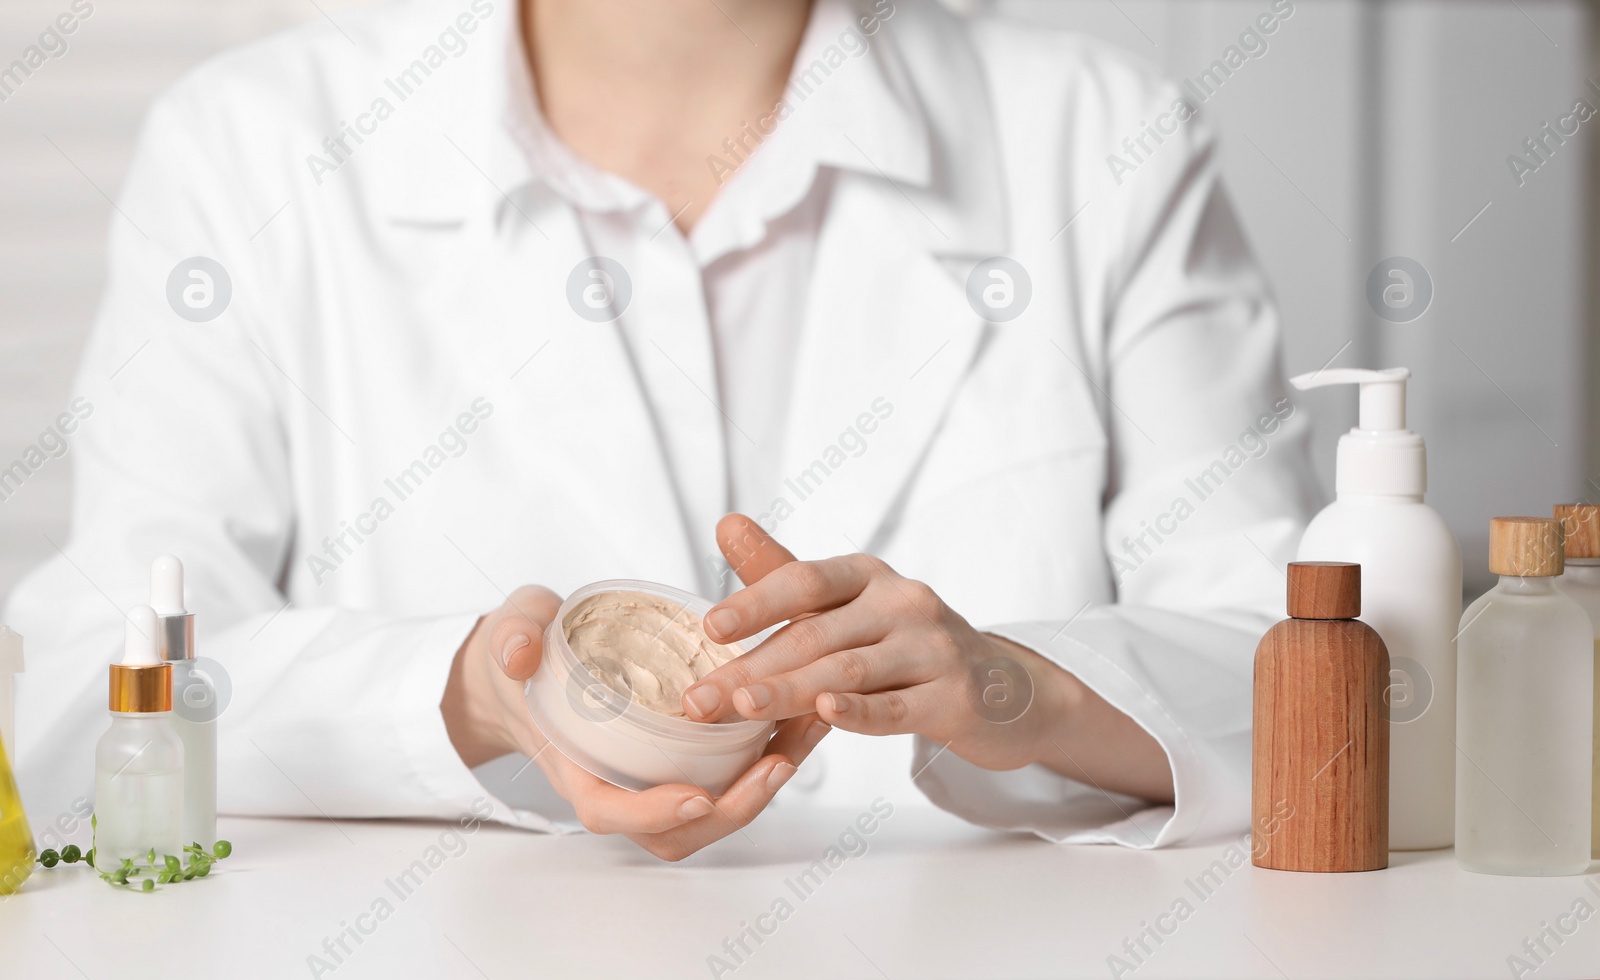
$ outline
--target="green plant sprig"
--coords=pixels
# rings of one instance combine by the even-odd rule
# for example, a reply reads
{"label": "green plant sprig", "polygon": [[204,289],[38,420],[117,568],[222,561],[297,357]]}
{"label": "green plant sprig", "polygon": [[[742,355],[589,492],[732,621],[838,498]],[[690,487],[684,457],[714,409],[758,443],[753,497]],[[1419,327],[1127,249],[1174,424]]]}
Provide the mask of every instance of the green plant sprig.
{"label": "green plant sprig", "polygon": [[129,858],[112,868],[102,869],[94,864],[95,852],[93,848],[84,855],[76,845],[67,845],[60,853],[48,848],[38,856],[38,863],[47,868],[55,868],[58,863],[73,864],[81,861],[95,868],[102,880],[117,887],[137,888],[144,892],[153,891],[158,885],[175,884],[207,876],[215,863],[230,856],[232,851],[230,841],[220,840],[208,851],[196,842],[184,847],[184,861],[173,855],[164,855],[158,860],[154,848],[142,856],[142,862]]}
{"label": "green plant sprig", "polygon": [[[37,856],[37,862],[47,870],[61,864],[75,864],[81,861],[94,868],[102,880],[117,887],[132,888],[151,893],[159,885],[182,883],[207,876],[215,863],[229,857],[233,847],[228,840],[218,840],[209,851],[197,842],[184,846],[184,860],[172,855],[163,855],[158,862],[154,848],[142,855],[143,863],[127,858],[114,868],[102,869],[95,863],[96,850],[93,846],[86,854],[76,845],[68,844],[59,852],[48,848]],[[97,822],[91,817],[92,826],[97,830]]]}

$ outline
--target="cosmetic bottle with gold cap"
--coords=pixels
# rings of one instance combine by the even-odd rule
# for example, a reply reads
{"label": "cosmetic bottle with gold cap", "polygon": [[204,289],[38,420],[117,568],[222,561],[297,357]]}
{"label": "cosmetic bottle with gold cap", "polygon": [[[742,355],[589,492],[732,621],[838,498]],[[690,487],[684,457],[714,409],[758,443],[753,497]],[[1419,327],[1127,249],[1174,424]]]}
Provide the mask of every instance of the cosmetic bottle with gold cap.
{"label": "cosmetic bottle with gold cap", "polygon": [[[1557,581],[1558,588],[1584,608],[1589,617],[1594,640],[1594,651],[1597,680],[1594,703],[1597,719],[1600,719],[1600,504],[1556,505],[1555,517],[1563,522],[1565,546],[1565,566],[1563,574]],[[1600,857],[1600,729],[1596,729],[1592,742],[1593,764],[1593,785],[1591,799],[1591,857]]]}
{"label": "cosmetic bottle with gold cap", "polygon": [[1499,584],[1465,610],[1458,640],[1456,856],[1463,869],[1481,873],[1529,876],[1582,874],[1590,860],[1594,660],[1590,624],[1581,607],[1555,586],[1563,567],[1563,527],[1551,518],[1495,518],[1490,530],[1490,569],[1500,576]]}
{"label": "cosmetic bottle with gold cap", "polygon": [[122,661],[110,666],[110,698],[111,724],[96,748],[95,837],[95,865],[102,869],[114,866],[126,858],[139,858],[154,849],[158,859],[164,855],[181,856],[184,788],[183,744],[172,728],[172,667],[157,656],[157,617],[149,605],[130,608],[125,621],[125,648]]}

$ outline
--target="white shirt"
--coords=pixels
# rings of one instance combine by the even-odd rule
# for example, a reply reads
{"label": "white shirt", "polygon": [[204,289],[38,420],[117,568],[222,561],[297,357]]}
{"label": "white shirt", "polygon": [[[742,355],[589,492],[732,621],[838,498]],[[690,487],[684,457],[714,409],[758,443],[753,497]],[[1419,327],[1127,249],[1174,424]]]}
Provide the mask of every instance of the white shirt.
{"label": "white shirt", "polygon": [[[717,389],[706,393],[719,407],[731,490],[722,510],[762,514],[779,494],[779,470],[793,361],[803,320],[815,246],[826,211],[834,166],[872,173],[873,163],[858,152],[850,157],[830,152],[835,142],[819,138],[819,128],[835,133],[872,129],[892,120],[891,131],[906,130],[905,109],[886,87],[880,68],[870,58],[846,62],[828,84],[849,80],[851,98],[806,111],[812,84],[798,74],[827,55],[827,49],[855,27],[856,11],[842,0],[817,0],[795,58],[796,71],[783,91],[781,119],[770,134],[762,135],[758,124],[732,134],[733,146],[716,148],[723,185],[685,239],[673,218],[687,202],[663,202],[637,186],[582,159],[561,141],[543,117],[520,35],[509,36],[507,127],[529,157],[530,175],[571,204],[594,254],[617,260],[625,270],[649,269],[657,278],[657,291],[630,304],[618,317],[636,353],[660,333],[653,326],[664,319],[707,323],[714,342]],[[717,583],[725,594],[738,585],[726,574]],[[903,166],[887,176],[906,180]],[[524,188],[504,188],[512,196]]]}
{"label": "white shirt", "polygon": [[[120,609],[145,600],[150,559],[170,551],[185,561],[200,651],[226,667],[234,694],[219,723],[219,791],[225,812],[330,816],[457,816],[487,791],[451,748],[438,708],[452,659],[479,616],[524,582],[566,593],[596,580],[631,576],[710,594],[719,589],[713,526],[729,503],[772,493],[778,538],[804,559],[866,550],[927,584],[973,624],[1039,650],[1151,732],[1172,765],[1177,805],[1156,808],[1033,768],[994,774],[921,741],[830,735],[781,799],[849,806],[919,795],[976,823],[1141,848],[1245,829],[1249,806],[1250,663],[1257,638],[1283,611],[1283,575],[1313,503],[1300,414],[1285,396],[1274,308],[1221,190],[1211,137],[1197,121],[1178,126],[1131,174],[1110,175],[1104,158],[1182,96],[1112,51],[1069,35],[993,20],[961,21],[932,3],[880,0],[870,49],[813,25],[796,77],[820,79],[684,243],[667,229],[670,213],[612,179],[531,152],[506,126],[514,4],[404,0],[251,44],[197,69],[153,106],[112,223],[110,278],[74,393],[92,408],[71,442],[76,471],[72,539],[10,596],[5,616],[30,642],[17,719],[20,782],[34,818],[46,823],[87,788],[104,715],[105,665],[120,645]],[[617,324],[592,322],[568,300],[568,282],[598,251],[628,263],[634,299]],[[232,301],[209,322],[180,318],[165,287],[189,256],[209,256],[229,273]],[[1008,256],[1031,275],[1031,301],[1005,323],[969,301],[968,273],[988,256]],[[544,828],[545,815],[495,801],[496,819]],[[778,462],[731,448],[730,417]],[[758,389],[772,362],[787,362],[788,393]]]}

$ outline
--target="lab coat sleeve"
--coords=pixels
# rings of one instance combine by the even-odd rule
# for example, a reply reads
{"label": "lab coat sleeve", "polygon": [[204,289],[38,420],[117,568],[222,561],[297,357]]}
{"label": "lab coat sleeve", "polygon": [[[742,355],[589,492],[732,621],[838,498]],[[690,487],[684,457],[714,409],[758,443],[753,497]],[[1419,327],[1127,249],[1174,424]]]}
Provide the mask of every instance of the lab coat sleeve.
{"label": "lab coat sleeve", "polygon": [[[931,800],[981,825],[1033,831],[1056,842],[1113,842],[1143,849],[1245,830],[1249,824],[1253,653],[1262,632],[1283,613],[1285,573],[1317,495],[1304,452],[1305,419],[1285,392],[1275,308],[1221,186],[1213,141],[1194,120],[1103,199],[1081,233],[1098,243],[1113,243],[1094,281],[1106,296],[1104,335],[1085,338],[1083,348],[1094,369],[1110,454],[1102,535],[1116,602],[1090,606],[1059,622],[990,625],[989,631],[1034,649],[1066,669],[1149,732],[1167,753],[1175,788],[1175,806],[1156,806],[1066,779],[1038,765],[1011,772],[986,772],[919,738],[913,773]],[[1169,107],[1177,93],[1168,89],[1151,103]]]}
{"label": "lab coat sleeve", "polygon": [[[5,618],[28,638],[30,666],[21,687],[19,774],[35,820],[45,825],[92,789],[95,741],[106,725],[107,664],[120,653],[124,609],[147,600],[149,562],[169,551],[186,563],[189,609],[197,614],[199,653],[217,662],[226,678],[219,727],[219,805],[227,813],[316,817],[458,817],[488,804],[499,821],[546,827],[541,817],[516,811],[487,794],[450,745],[439,707],[453,656],[474,627],[477,613],[409,619],[336,608],[299,608],[279,588],[295,532],[293,467],[276,407],[278,399],[303,396],[272,362],[271,283],[292,272],[277,267],[265,243],[251,236],[282,198],[249,179],[249,163],[225,159],[192,84],[188,95],[165,96],[151,112],[112,220],[108,285],[81,364],[71,406],[81,417],[69,444],[76,471],[70,537],[10,595]],[[170,303],[169,275],[180,260],[197,255],[215,259],[229,274],[233,294],[223,314],[203,323],[181,318]]]}

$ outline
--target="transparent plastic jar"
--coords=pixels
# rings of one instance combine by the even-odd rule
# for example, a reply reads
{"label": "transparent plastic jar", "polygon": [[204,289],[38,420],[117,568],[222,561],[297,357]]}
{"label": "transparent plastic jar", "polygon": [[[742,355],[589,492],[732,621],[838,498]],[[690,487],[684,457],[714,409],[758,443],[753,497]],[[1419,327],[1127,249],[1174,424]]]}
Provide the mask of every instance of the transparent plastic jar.
{"label": "transparent plastic jar", "polygon": [[[603,580],[583,587],[569,595],[545,633],[542,662],[524,689],[532,718],[557,751],[587,771],[616,786],[636,792],[668,783],[688,783],[719,796],[760,757],[776,726],[771,722],[733,718],[713,724],[660,714],[633,701],[627,694],[615,691],[584,666],[566,642],[565,619],[582,601],[606,592],[639,592],[670,601],[699,618],[715,603],[673,587],[637,580]],[[749,647],[735,643],[723,644],[747,653]]]}

